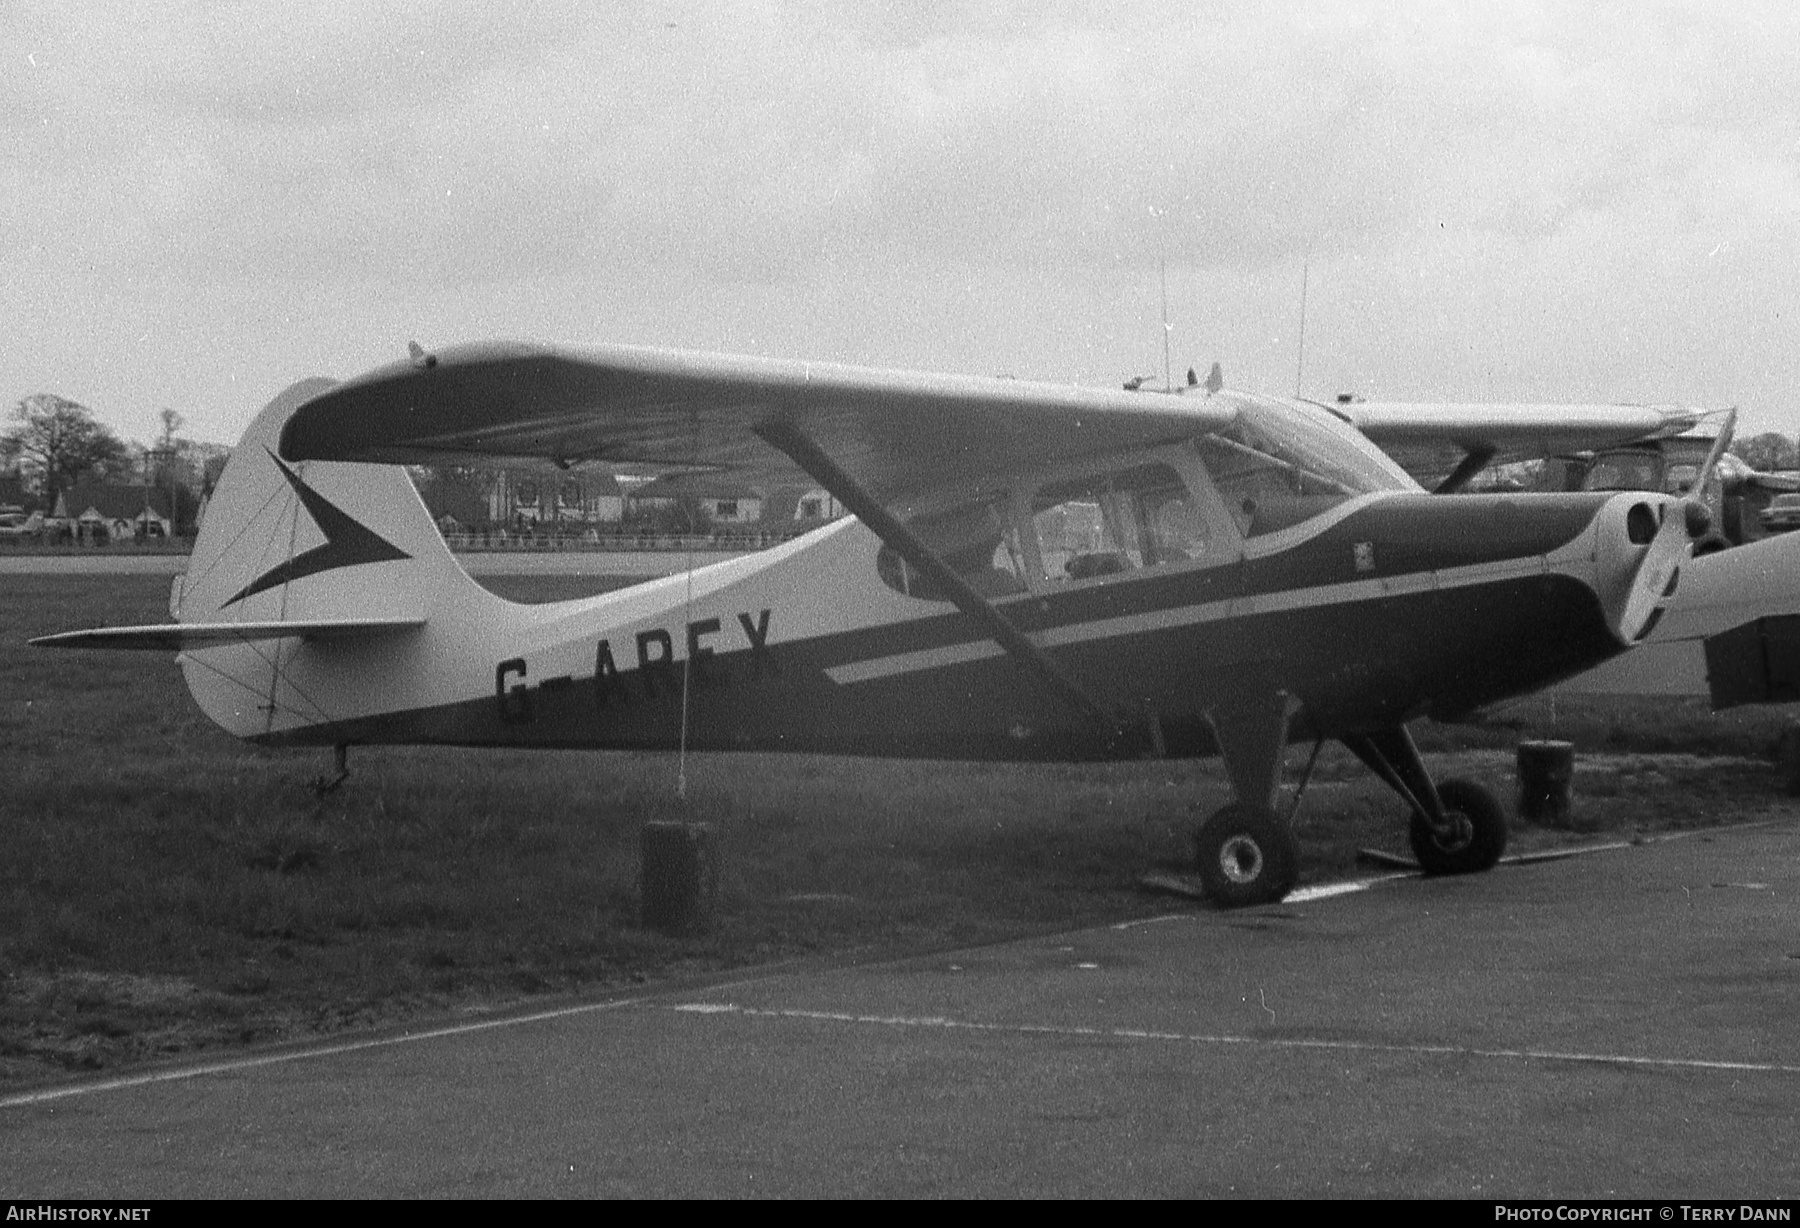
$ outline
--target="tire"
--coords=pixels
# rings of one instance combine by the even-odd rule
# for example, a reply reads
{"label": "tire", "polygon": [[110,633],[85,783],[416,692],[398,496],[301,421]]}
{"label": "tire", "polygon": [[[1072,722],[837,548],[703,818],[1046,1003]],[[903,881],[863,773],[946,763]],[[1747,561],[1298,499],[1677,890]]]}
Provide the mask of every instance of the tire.
{"label": "tire", "polygon": [[1473,873],[1491,869],[1504,853],[1507,839],[1507,819],[1499,803],[1490,791],[1468,780],[1445,780],[1437,788],[1447,816],[1457,827],[1456,835],[1446,838],[1435,830],[1423,814],[1414,812],[1408,829],[1412,848],[1425,874],[1435,876]]}
{"label": "tire", "polygon": [[1298,878],[1299,862],[1298,843],[1288,826],[1269,811],[1235,803],[1220,809],[1201,826],[1196,837],[1197,867],[1207,896],[1221,907],[1234,908],[1279,901],[1291,890]]}

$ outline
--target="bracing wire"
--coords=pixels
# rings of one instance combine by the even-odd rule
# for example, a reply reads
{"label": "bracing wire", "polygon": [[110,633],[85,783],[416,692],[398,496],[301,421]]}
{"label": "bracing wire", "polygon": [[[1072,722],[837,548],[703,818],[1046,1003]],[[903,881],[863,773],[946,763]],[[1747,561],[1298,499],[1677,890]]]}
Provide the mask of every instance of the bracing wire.
{"label": "bracing wire", "polygon": [[[687,797],[687,782],[686,767],[689,732],[691,678],[693,663],[693,652],[690,644],[684,644],[682,675],[680,725],[678,749],[678,769],[676,791],[678,800],[685,802]],[[694,565],[694,538],[697,526],[690,506],[687,525],[685,571],[684,629],[692,624],[693,577]],[[697,411],[690,406],[690,433],[694,443],[698,444]]]}
{"label": "bracing wire", "polygon": [[[684,650],[682,675],[680,728],[678,758],[677,798],[685,802],[687,795],[686,765],[689,733],[690,693],[692,665],[692,651]],[[690,531],[685,564],[687,571],[683,626],[692,624],[693,569],[694,565],[692,535]]]}
{"label": "bracing wire", "polygon": [[1173,392],[1171,354],[1172,325],[1170,321],[1167,277],[1166,238],[1166,213],[1159,211],[1159,276],[1161,295],[1161,316],[1163,348],[1164,390]]}
{"label": "bracing wire", "polygon": [[[273,659],[270,663],[269,691],[266,703],[266,715],[265,733],[273,732],[280,683],[283,679],[281,664],[282,641],[276,640],[272,646]],[[290,495],[291,516],[288,528],[287,559],[291,560],[295,556],[300,520],[300,501],[297,496]],[[289,592],[292,579],[282,582],[279,595],[278,618],[285,621],[287,617]],[[305,468],[303,463],[298,470],[304,478]]]}

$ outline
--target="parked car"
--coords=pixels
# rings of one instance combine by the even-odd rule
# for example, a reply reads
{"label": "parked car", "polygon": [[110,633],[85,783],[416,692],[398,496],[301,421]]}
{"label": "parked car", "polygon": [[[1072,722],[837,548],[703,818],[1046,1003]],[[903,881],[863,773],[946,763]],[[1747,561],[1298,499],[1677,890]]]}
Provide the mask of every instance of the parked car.
{"label": "parked car", "polygon": [[41,512],[34,511],[28,515],[22,512],[12,512],[0,513],[0,541],[18,541],[39,536],[44,529],[44,518]]}
{"label": "parked car", "polygon": [[1778,495],[1772,500],[1769,506],[1761,511],[1760,518],[1764,528],[1771,532],[1783,532],[1800,528],[1800,493],[1788,493]]}

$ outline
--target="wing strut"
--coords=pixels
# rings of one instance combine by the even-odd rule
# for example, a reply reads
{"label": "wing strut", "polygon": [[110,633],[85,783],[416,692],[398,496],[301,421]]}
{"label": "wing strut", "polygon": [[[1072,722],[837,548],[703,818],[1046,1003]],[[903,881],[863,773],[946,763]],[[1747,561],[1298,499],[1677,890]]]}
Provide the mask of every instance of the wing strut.
{"label": "wing strut", "polygon": [[1492,444],[1480,444],[1471,447],[1456,468],[1433,489],[1432,494],[1446,494],[1459,492],[1492,461],[1498,449]]}
{"label": "wing strut", "polygon": [[1049,690],[1114,736],[1122,732],[1122,723],[999,610],[955,572],[918,537],[827,456],[795,423],[778,419],[760,423],[752,429],[760,437],[794,461],[893,549],[905,562],[939,586],[960,610],[981,625],[1008,654],[1046,685]]}

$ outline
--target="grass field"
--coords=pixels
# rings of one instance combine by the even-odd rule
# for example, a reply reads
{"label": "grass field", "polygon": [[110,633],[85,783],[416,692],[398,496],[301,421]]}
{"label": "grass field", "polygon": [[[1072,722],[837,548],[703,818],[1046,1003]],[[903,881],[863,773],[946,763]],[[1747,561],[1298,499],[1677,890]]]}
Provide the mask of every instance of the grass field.
{"label": "grass field", "polygon": [[[814,954],[874,955],[989,940],[1194,905],[1146,893],[1137,882],[1146,869],[1185,870],[1192,825],[1227,797],[1216,762],[1044,767],[761,756],[700,756],[689,761],[687,800],[677,799],[674,756],[357,748],[348,784],[321,802],[306,785],[328,766],[322,753],[258,751],[217,732],[192,706],[170,658],[159,654],[45,652],[24,647],[28,636],[90,625],[163,621],[168,587],[164,578],[8,576],[0,593],[0,763],[0,1085],[250,1042],[302,1037],[553,993],[635,984]],[[1595,834],[1734,821],[1787,811],[1765,754],[1784,718],[1769,711],[1715,718],[1696,706],[1536,703],[1517,710],[1527,736],[1565,736],[1594,751],[1578,768],[1581,829]],[[637,925],[637,839],[643,822],[677,817],[716,825],[724,883],[718,924],[702,938],[671,939]],[[1346,753],[1327,750],[1301,812],[1307,881],[1349,874],[1359,846],[1405,847],[1398,802]],[[1420,728],[1440,774],[1472,775],[1510,796],[1512,729]],[[493,587],[521,600],[578,595],[604,582],[558,577],[493,580]],[[1580,837],[1521,829],[1521,848]]]}

